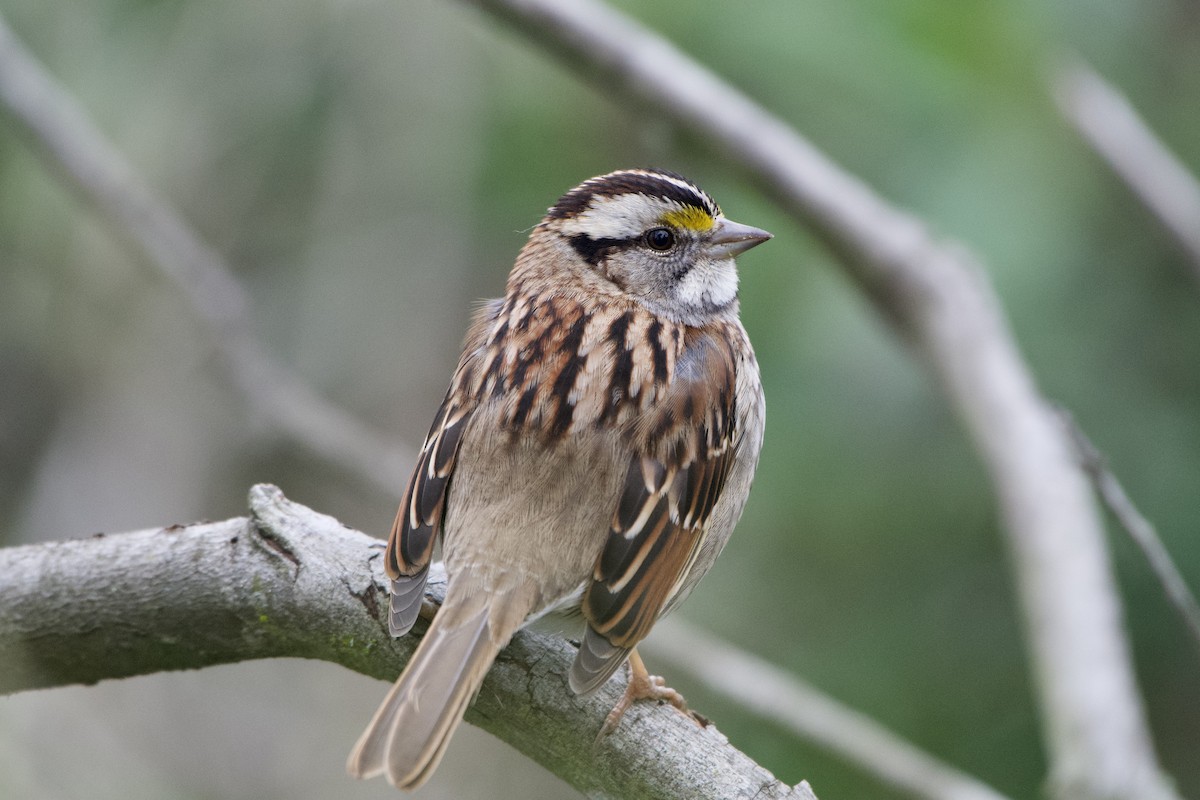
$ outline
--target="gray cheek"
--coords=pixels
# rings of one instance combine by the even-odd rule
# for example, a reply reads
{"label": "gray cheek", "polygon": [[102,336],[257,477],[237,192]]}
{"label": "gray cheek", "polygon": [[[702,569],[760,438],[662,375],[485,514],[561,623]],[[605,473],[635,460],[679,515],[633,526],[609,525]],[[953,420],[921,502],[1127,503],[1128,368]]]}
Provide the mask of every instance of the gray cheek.
{"label": "gray cheek", "polygon": [[677,291],[676,271],[672,265],[655,256],[629,253],[627,259],[622,263],[613,267],[621,272],[620,279],[613,279],[631,294],[645,299],[671,303]]}

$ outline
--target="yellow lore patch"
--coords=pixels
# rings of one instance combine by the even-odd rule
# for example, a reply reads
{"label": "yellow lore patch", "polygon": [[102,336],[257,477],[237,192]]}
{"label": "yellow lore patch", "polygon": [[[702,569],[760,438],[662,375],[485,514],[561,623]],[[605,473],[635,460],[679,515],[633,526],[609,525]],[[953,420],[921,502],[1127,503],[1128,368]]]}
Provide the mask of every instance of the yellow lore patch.
{"label": "yellow lore patch", "polygon": [[661,218],[662,223],[679,228],[701,231],[708,231],[714,226],[715,222],[712,216],[699,208],[692,206],[685,207],[665,213]]}

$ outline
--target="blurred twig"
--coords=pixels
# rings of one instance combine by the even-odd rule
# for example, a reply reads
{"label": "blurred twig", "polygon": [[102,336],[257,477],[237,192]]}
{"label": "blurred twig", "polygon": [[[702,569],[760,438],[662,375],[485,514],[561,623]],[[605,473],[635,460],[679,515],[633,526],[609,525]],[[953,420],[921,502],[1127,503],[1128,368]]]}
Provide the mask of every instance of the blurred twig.
{"label": "blurred twig", "polygon": [[1062,410],[1060,414],[1064,425],[1073,438],[1080,463],[1087,472],[1105,505],[1143,554],[1169,601],[1180,615],[1195,641],[1200,648],[1200,606],[1174,562],[1153,525],[1138,510],[1109,466],[1106,458],[1082,430],[1069,412]]}
{"label": "blurred twig", "polygon": [[1190,258],[1193,276],[1200,281],[1200,182],[1156,135],[1125,96],[1084,62],[1077,59],[1064,64],[1052,77],[1053,95],[1062,115],[1158,219]]}
{"label": "blurred twig", "polygon": [[[1052,79],[1053,96],[1063,116],[1124,181],[1174,237],[1190,258],[1194,275],[1200,281],[1200,183],[1156,135],[1125,96],[1082,60],[1074,59],[1062,65]],[[1070,415],[1062,409],[1061,417],[1074,442],[1080,463],[1087,472],[1106,507],[1140,549],[1172,605],[1177,609],[1196,642],[1200,646],[1200,607],[1151,523],[1137,510],[1103,456]]]}
{"label": "blurred twig", "polygon": [[79,105],[18,40],[0,16],[0,105],[30,138],[40,156],[123,237],[133,242],[156,268],[177,286],[191,311],[201,324],[231,381],[257,414],[278,432],[385,492],[397,493],[414,458],[411,450],[387,440],[341,408],[330,403],[267,352],[255,335],[250,300],[230,268],[164,199],[156,194],[97,129]]}
{"label": "blurred twig", "polygon": [[1100,517],[1086,477],[1074,459],[1070,440],[1040,393],[1018,350],[998,300],[976,258],[959,245],[936,240],[918,219],[890,206],[863,183],[843,171],[786,124],[651,31],[597,0],[466,0],[509,23],[605,90],[693,133],[778,200],[782,208],[824,240],[873,303],[936,374],[991,473],[1014,559],[1051,761],[1050,792],[1058,798],[1177,797],[1158,764],[1137,686]]}
{"label": "blurred twig", "polygon": [[[386,630],[387,584],[374,539],[287,499],[275,487],[260,485],[250,491],[250,518],[0,549],[0,689],[1,693],[270,657],[302,657],[329,661],[384,680],[393,680],[416,646],[417,636],[393,639]],[[522,631],[498,659],[466,717],[546,767],[588,797],[635,797],[650,800],[817,800],[806,783],[787,787],[711,728],[702,728],[669,706],[639,704],[616,733],[597,744],[596,732],[623,689],[616,679],[586,699],[572,695],[563,677],[577,651],[559,635]],[[435,568],[427,591],[437,600],[445,593],[445,573]],[[163,575],[173,576],[171,590],[163,592]]]}
{"label": "blurred twig", "polygon": [[646,646],[650,653],[661,656],[700,678],[709,689],[735,701],[739,706],[775,722],[846,760],[893,789],[923,800],[1004,800],[1004,796],[981,782],[923,752],[868,717],[845,706],[796,677],[674,617],[657,625]]}

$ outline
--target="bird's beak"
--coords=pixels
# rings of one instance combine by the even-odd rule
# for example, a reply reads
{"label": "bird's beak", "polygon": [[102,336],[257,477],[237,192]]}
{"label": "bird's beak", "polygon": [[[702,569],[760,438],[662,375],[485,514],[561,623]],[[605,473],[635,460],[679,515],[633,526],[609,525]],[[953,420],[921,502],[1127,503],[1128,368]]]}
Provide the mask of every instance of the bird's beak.
{"label": "bird's beak", "polygon": [[761,243],[773,238],[772,234],[760,229],[723,218],[717,220],[714,231],[707,248],[707,253],[716,260],[735,256]]}

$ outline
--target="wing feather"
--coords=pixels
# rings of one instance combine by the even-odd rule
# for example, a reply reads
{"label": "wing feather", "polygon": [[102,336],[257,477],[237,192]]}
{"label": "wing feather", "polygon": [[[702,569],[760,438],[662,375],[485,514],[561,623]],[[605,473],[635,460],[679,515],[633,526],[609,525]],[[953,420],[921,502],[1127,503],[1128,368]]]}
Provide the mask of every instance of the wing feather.
{"label": "wing feather", "polygon": [[394,636],[402,635],[412,628],[418,616],[428,569],[444,513],[448,489],[455,465],[455,459],[471,412],[454,407],[453,395],[448,394],[436,417],[419,455],[404,496],[394,520],[385,554],[385,571],[392,580],[389,620],[389,628]]}
{"label": "wing feather", "polygon": [[487,338],[500,310],[500,303],[492,301],[479,309],[464,346],[464,354],[422,447],[391,529],[385,553],[384,570],[392,581],[389,617],[389,628],[394,636],[404,635],[415,623],[421,606],[427,574],[437,536],[440,532],[458,453],[478,399],[475,383],[479,361],[487,356]]}
{"label": "wing feather", "polygon": [[735,376],[733,360],[727,348],[709,340],[696,347],[683,362],[656,416],[640,421],[645,434],[630,461],[623,488],[616,504],[607,540],[583,596],[583,612],[588,623],[583,645],[571,672],[571,688],[582,693],[598,687],[619,666],[687,583],[728,475],[733,456]]}

